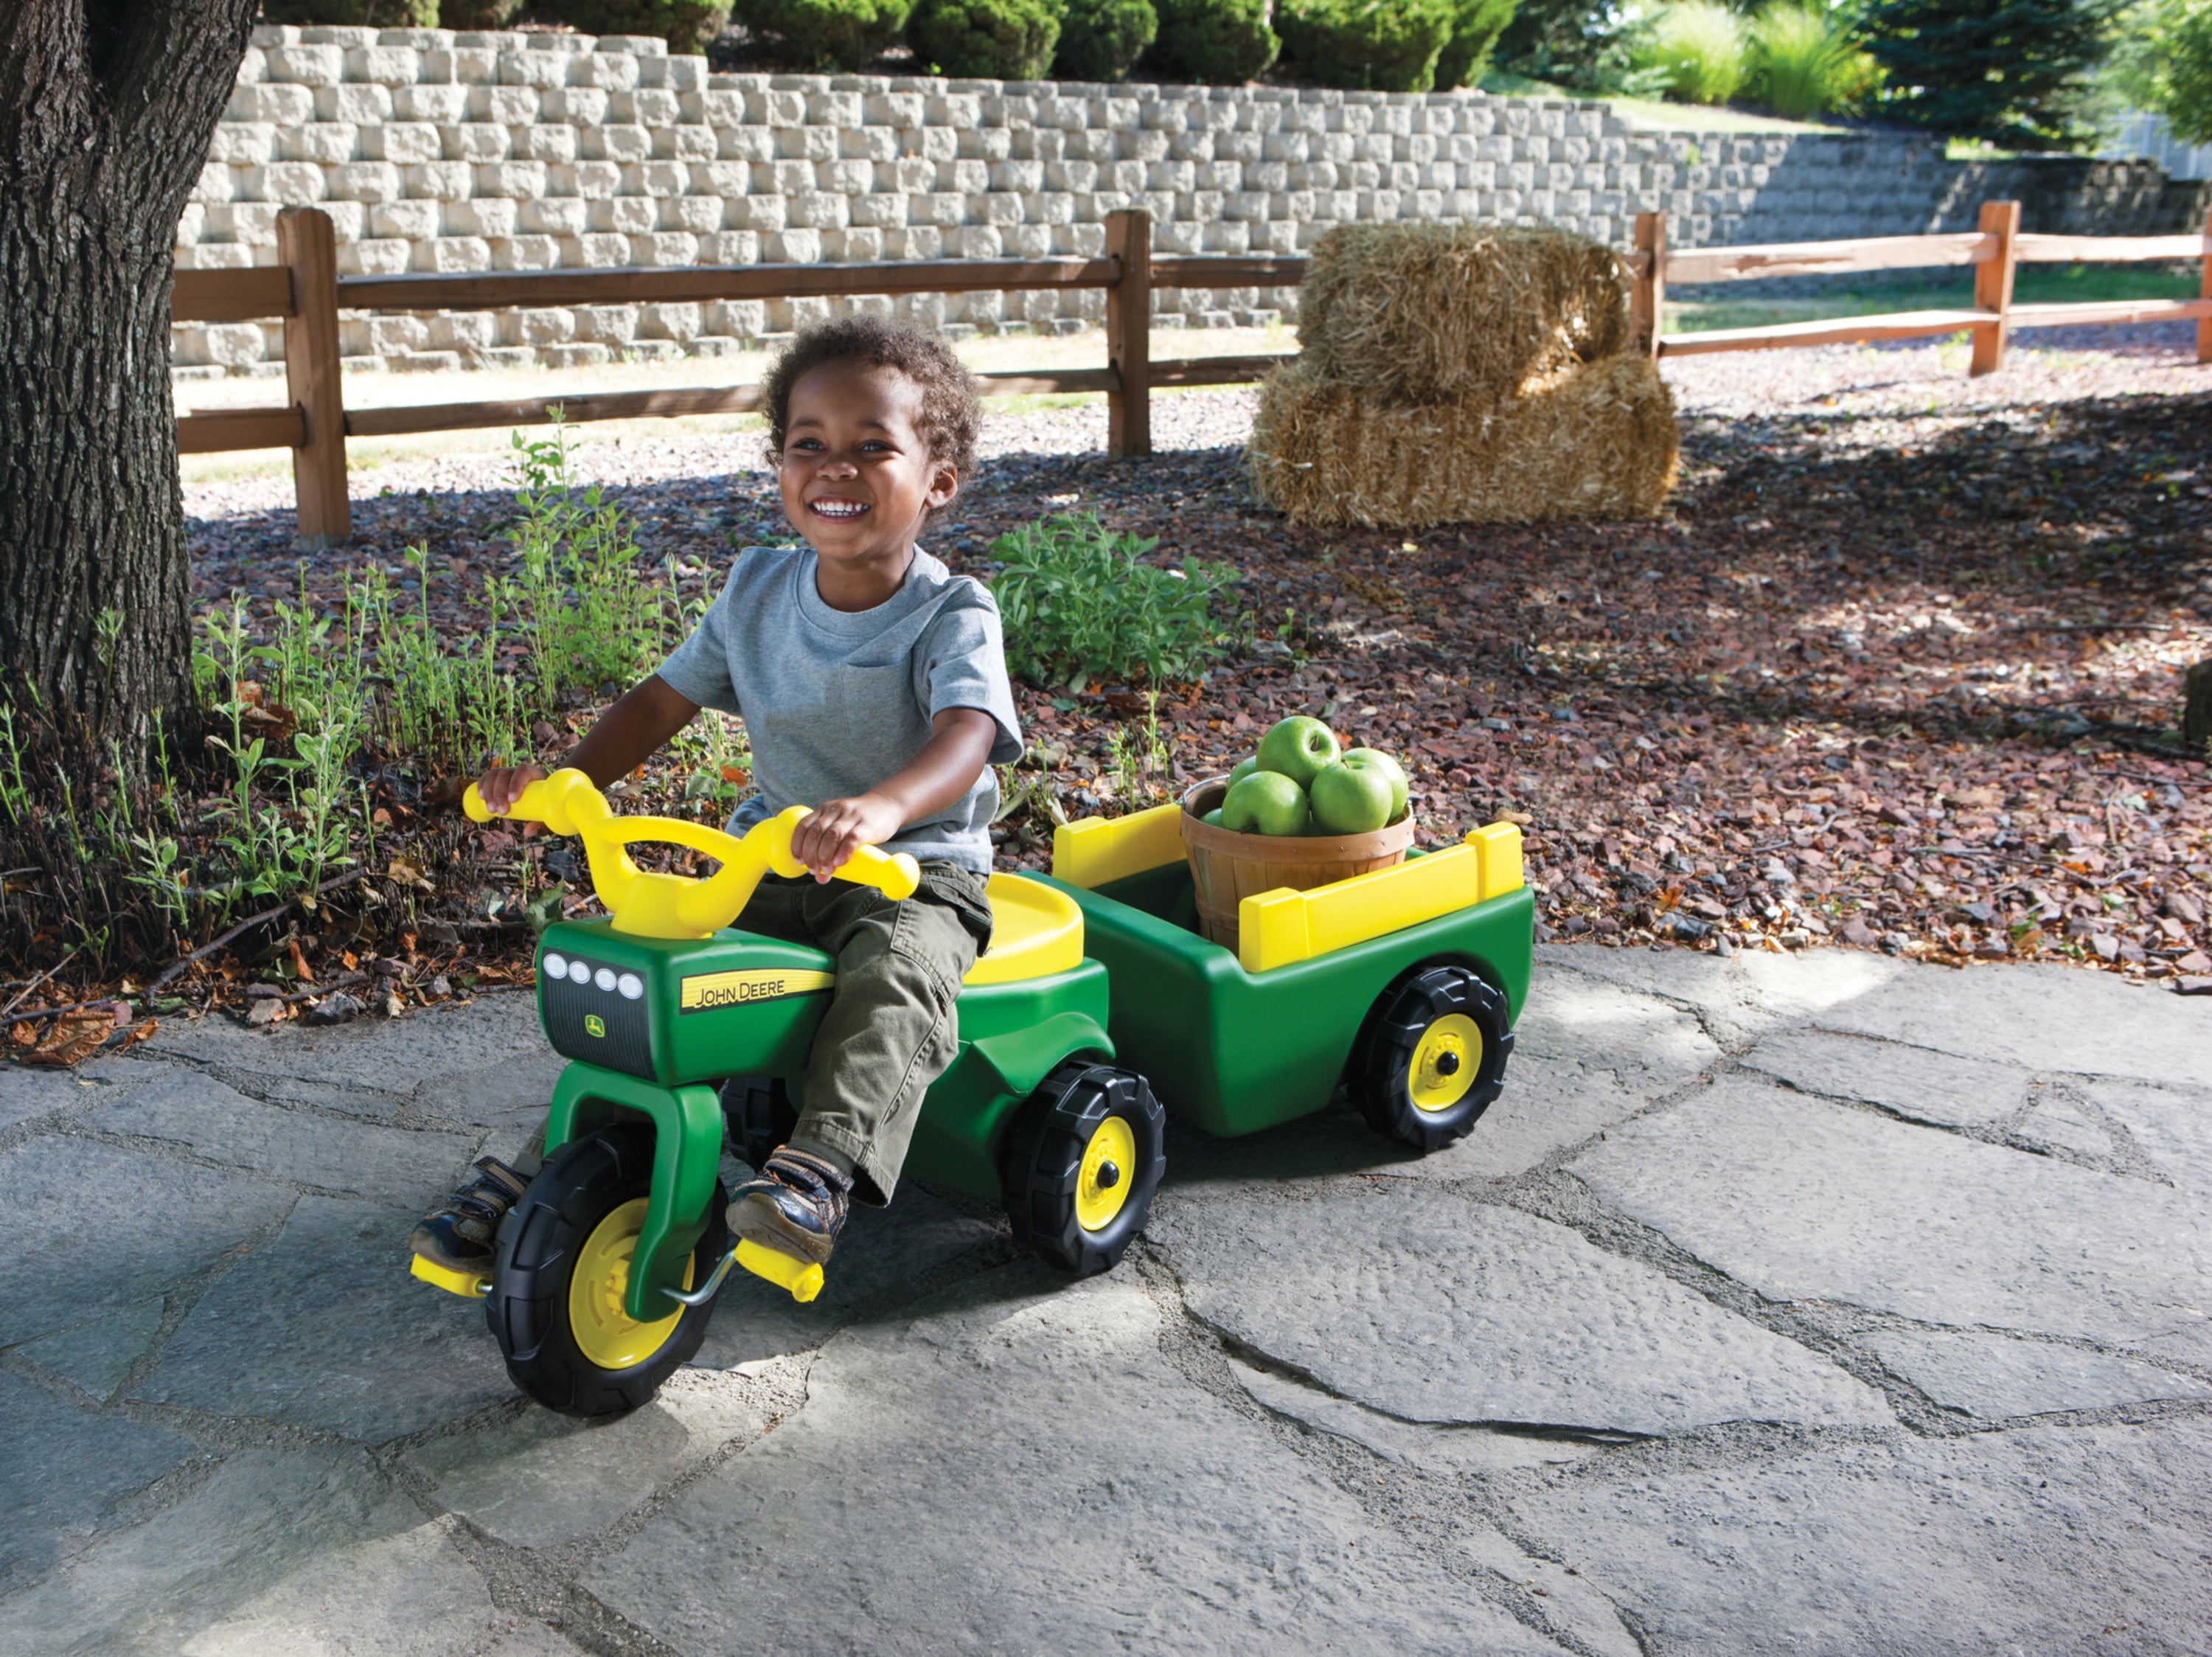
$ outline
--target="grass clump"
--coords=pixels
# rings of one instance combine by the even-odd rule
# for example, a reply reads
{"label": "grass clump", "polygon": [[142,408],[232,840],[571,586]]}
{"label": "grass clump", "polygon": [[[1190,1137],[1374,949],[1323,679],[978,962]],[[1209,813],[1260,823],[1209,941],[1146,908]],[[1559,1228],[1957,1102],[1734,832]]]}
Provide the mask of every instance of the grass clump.
{"label": "grass clump", "polygon": [[1735,12],[1714,0],[1675,0],[1660,13],[1631,53],[1635,68],[1649,75],[1669,97],[1695,104],[1719,104],[1728,102],[1745,86],[1752,70],[1752,56],[1741,19]]}
{"label": "grass clump", "polygon": [[1230,567],[1193,559],[1180,571],[1145,562],[1158,542],[1111,531],[1093,514],[1058,515],[1000,536],[990,551],[1001,567],[990,583],[1003,618],[1008,668],[1030,683],[1080,690],[1095,681],[1147,681],[1155,686],[1193,680],[1228,650],[1229,643],[1212,614],[1213,598],[1236,577]]}
{"label": "grass clump", "polygon": [[1837,16],[1819,5],[1782,1],[1760,11],[1749,25],[1753,58],[1749,82],[1755,98],[1778,115],[1791,120],[1856,110],[1877,89],[1882,70]]}

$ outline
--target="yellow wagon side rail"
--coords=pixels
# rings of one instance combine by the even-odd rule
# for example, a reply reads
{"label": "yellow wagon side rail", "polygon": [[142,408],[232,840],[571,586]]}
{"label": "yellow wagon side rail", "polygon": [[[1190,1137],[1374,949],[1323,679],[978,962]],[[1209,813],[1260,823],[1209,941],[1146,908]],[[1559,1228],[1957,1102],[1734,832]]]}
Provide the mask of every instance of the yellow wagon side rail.
{"label": "yellow wagon side rail", "polygon": [[1244,898],[1239,908],[1240,964],[1255,974],[1310,959],[1437,918],[1519,889],[1525,885],[1520,829],[1503,821],[1472,830],[1460,845],[1308,891],[1279,890]]}

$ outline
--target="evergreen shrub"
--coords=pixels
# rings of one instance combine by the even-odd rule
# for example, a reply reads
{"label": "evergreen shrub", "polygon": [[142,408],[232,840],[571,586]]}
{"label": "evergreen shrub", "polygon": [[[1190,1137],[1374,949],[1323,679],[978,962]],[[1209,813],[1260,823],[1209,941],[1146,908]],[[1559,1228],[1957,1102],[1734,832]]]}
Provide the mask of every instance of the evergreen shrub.
{"label": "evergreen shrub", "polygon": [[1256,78],[1274,63],[1280,44],[1268,21],[1266,0],[1154,0],[1159,23],[1158,35],[1147,61],[1150,68],[1165,80],[1209,84],[1238,85]]}
{"label": "evergreen shrub", "polygon": [[1325,85],[1354,89],[1426,93],[1435,83],[1437,58],[1454,34],[1456,19],[1450,0],[1286,0],[1277,19],[1285,56],[1306,75]]}
{"label": "evergreen shrub", "polygon": [[1437,58],[1434,82],[1436,89],[1449,89],[1477,84],[1488,68],[1498,40],[1516,15],[1517,0],[1456,0],[1453,33]]}
{"label": "evergreen shrub", "polygon": [[771,38],[782,57],[813,70],[860,72],[897,40],[908,21],[912,0],[744,0],[737,15],[750,33]]}
{"label": "evergreen shrub", "polygon": [[263,0],[262,21],[273,25],[371,27],[385,28],[439,27],[440,0]]}
{"label": "evergreen shrub", "polygon": [[580,32],[597,35],[645,35],[663,38],[672,53],[701,54],[723,32],[731,14],[731,0],[552,0],[547,9]]}
{"label": "evergreen shrub", "polygon": [[1869,50],[1889,77],[1881,113],[1936,131],[2021,150],[2067,148],[2084,140],[2082,113],[2089,74],[2103,58],[2116,0],[1869,0],[1863,21]]}
{"label": "evergreen shrub", "polygon": [[1124,80],[1152,45],[1158,33],[1159,19],[1152,0],[1067,0],[1052,71],[1056,78],[1078,82],[1115,82]]}
{"label": "evergreen shrub", "polygon": [[1028,80],[1042,79],[1049,70],[1060,29],[1060,14],[1056,0],[919,0],[907,22],[908,38],[921,62],[949,76]]}

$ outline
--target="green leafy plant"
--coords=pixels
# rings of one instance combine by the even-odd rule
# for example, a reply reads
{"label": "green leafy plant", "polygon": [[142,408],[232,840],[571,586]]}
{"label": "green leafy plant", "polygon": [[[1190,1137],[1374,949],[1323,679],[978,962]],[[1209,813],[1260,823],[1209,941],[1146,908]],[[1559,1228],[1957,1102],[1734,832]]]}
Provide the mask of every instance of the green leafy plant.
{"label": "green leafy plant", "polygon": [[1157,38],[1160,21],[1152,0],[1067,0],[1053,66],[1054,76],[1059,79],[1097,82],[1116,82],[1124,81]]}
{"label": "green leafy plant", "polygon": [[440,0],[263,0],[261,19],[269,24],[360,26],[386,28],[438,27],[441,12]]}
{"label": "green leafy plant", "polygon": [[1111,531],[1093,515],[1060,515],[1011,532],[993,543],[992,554],[1003,566],[990,583],[1003,616],[1009,667],[1015,674],[1040,685],[1064,684],[1079,690],[1096,680],[1147,679],[1155,685],[1193,679],[1227,648],[1212,613],[1213,598],[1236,577],[1229,567],[1192,559],[1182,571],[1166,570],[1144,561],[1158,542]]}
{"label": "green leafy plant", "polygon": [[1235,86],[1259,77],[1273,63],[1281,45],[1269,23],[1267,0],[1155,0],[1160,30],[1148,60],[1149,67],[1165,80]]}
{"label": "green leafy plant", "polygon": [[1060,32],[1060,15],[1055,0],[920,0],[908,20],[907,34],[919,59],[948,76],[1024,80],[1039,79],[1048,72]]}
{"label": "green leafy plant", "polygon": [[2117,34],[2111,62],[2104,76],[2122,101],[2165,117],[2174,136],[2185,144],[2212,144],[2212,0],[2145,0],[2125,14]]}
{"label": "green leafy plant", "polygon": [[1727,102],[1744,86],[1751,70],[1751,55],[1741,20],[1735,13],[1715,0],[1675,0],[1658,14],[1631,52],[1635,69],[1650,72],[1668,95],[1686,102],[1710,105]]}
{"label": "green leafy plant", "polygon": [[437,27],[456,30],[486,31],[505,28],[514,22],[525,10],[526,0],[437,0],[435,10]]}
{"label": "green leafy plant", "polygon": [[1879,65],[1857,43],[1842,17],[1817,4],[1794,0],[1778,0],[1760,11],[1749,25],[1753,54],[1750,85],[1756,100],[1784,118],[1798,119],[1856,109],[1877,87],[1882,76]]}
{"label": "green leafy plant", "polygon": [[1327,85],[1364,90],[1425,93],[1434,85],[1438,57],[1453,36],[1458,19],[1449,0],[1286,0],[1277,19],[1285,57],[1308,76]]}
{"label": "green leafy plant", "polygon": [[808,68],[860,72],[896,41],[908,20],[912,0],[744,0],[737,15],[751,33],[768,35],[779,44],[781,55]]}
{"label": "green leafy plant", "polygon": [[1436,61],[1434,87],[1440,90],[1476,84],[1487,70],[1498,42],[1516,15],[1517,0],[1455,0],[1452,33]]}

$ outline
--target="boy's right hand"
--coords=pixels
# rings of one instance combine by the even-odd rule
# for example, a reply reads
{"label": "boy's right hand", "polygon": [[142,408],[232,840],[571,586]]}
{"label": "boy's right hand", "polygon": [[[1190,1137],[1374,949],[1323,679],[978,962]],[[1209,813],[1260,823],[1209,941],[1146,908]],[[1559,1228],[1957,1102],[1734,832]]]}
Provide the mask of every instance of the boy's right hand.
{"label": "boy's right hand", "polygon": [[477,783],[477,792],[488,808],[496,815],[504,815],[513,808],[530,783],[544,779],[550,774],[538,765],[527,764],[512,767],[495,767],[486,771]]}

